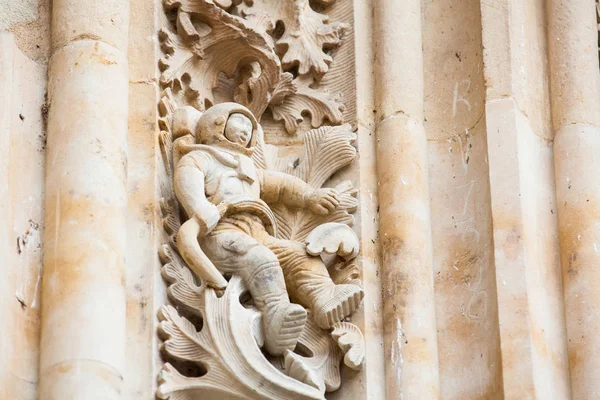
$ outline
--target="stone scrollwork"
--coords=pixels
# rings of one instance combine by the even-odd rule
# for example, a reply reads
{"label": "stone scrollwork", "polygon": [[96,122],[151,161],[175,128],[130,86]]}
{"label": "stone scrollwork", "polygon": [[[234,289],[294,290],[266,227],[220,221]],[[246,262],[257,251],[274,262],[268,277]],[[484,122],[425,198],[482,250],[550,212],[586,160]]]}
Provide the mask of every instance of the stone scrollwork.
{"label": "stone scrollwork", "polygon": [[[284,121],[286,132],[294,134],[306,113],[310,114],[311,127],[316,128],[327,122],[336,125],[341,124],[343,107],[339,97],[321,89],[315,89],[328,70],[332,59],[330,52],[341,44],[343,35],[348,26],[342,23],[331,23],[326,15],[314,11],[307,0],[247,0],[239,1],[181,0],[164,0],[167,20],[158,35],[163,55],[159,63],[161,87],[170,89],[179,102],[203,110],[216,102],[217,93],[248,107],[259,120],[268,107],[276,121]],[[333,1],[320,1],[325,4]]]}
{"label": "stone scrollwork", "polygon": [[[360,328],[345,320],[359,307],[363,297],[359,269],[353,262],[359,253],[359,240],[351,227],[358,204],[355,190],[349,180],[324,188],[332,175],[355,160],[355,135],[349,125],[341,125],[340,105],[311,85],[326,73],[332,58],[325,50],[340,44],[346,25],[333,23],[302,0],[289,1],[165,0],[166,27],[158,33],[165,56],[159,62],[163,92],[159,105],[160,144],[168,179],[162,204],[165,238],[161,250],[162,272],[172,305],[163,306],[159,314],[163,356],[166,362],[160,374],[157,396],[163,399],[324,399],[324,393],[336,390],[341,386],[340,363],[358,371],[366,359],[364,342]],[[309,110],[314,129],[303,134],[303,156],[279,156],[277,147],[266,144],[259,119],[268,107],[276,120],[283,120],[288,133],[294,133],[305,111]],[[228,101],[218,101],[227,90]],[[335,126],[321,126],[326,119]]]}

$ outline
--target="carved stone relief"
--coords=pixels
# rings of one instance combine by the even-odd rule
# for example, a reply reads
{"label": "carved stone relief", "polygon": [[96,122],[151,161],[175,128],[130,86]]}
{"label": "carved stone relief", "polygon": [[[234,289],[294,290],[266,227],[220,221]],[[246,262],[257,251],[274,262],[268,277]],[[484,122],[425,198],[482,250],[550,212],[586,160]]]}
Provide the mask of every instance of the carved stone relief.
{"label": "carved stone relief", "polygon": [[[164,0],[164,26],[158,34],[164,56],[159,63],[163,93],[159,106],[160,144],[166,172],[162,203],[165,237],[160,254],[170,302],[159,311],[163,364],[157,395],[161,399],[231,398],[282,399],[324,399],[324,393],[336,390],[341,386],[340,363],[358,371],[365,360],[364,338],[359,328],[346,320],[359,306],[363,297],[359,268],[353,262],[359,254],[359,239],[350,227],[358,204],[354,187],[348,180],[331,187],[323,187],[335,172],[350,164],[356,156],[352,127],[344,123],[340,98],[318,87],[333,60],[328,51],[341,44],[347,24],[329,21],[328,16],[314,10],[307,0],[288,1]],[[278,148],[267,144],[260,120],[266,110],[287,134],[296,136],[300,123],[308,115],[313,129],[303,134],[303,156],[280,156]],[[319,6],[325,8],[331,1],[321,1]]]}
{"label": "carved stone relief", "polygon": [[[339,126],[342,122],[344,107],[338,95],[316,88],[327,73],[332,60],[329,52],[341,44],[344,31],[350,27],[343,23],[331,23],[326,15],[314,11],[307,0],[295,0],[283,2],[275,0],[245,0],[212,2],[207,0],[165,0],[165,26],[158,34],[164,56],[159,63],[161,87],[170,89],[180,104],[190,105],[202,111],[220,100],[232,100],[248,107],[259,121],[267,108],[276,121],[282,121],[288,133],[294,134],[305,115],[310,115],[310,124],[314,129],[326,123]],[[319,0],[323,7],[334,1]]]}

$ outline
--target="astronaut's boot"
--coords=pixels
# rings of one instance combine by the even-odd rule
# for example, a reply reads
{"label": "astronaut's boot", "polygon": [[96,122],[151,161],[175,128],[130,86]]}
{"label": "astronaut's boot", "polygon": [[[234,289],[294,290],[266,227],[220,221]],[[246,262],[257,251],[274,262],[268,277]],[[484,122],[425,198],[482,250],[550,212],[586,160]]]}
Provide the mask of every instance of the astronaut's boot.
{"label": "astronaut's boot", "polygon": [[252,295],[255,305],[262,314],[262,322],[265,338],[265,347],[270,354],[275,356],[283,354],[287,350],[293,350],[304,328],[307,318],[307,311],[300,305],[291,303],[285,287],[284,277],[278,262],[271,261],[256,267],[253,274],[251,271],[247,284]]}
{"label": "astronaut's boot", "polygon": [[315,296],[313,308],[315,321],[320,328],[325,329],[331,329],[337,323],[353,313],[359,306],[364,296],[364,292],[359,286],[351,284],[343,284],[337,285],[333,284],[328,296],[320,295]]}
{"label": "astronaut's boot", "polygon": [[323,329],[330,329],[337,323],[353,313],[359,306],[364,296],[363,288],[352,284],[335,284],[331,279],[326,267],[319,258],[311,257],[306,257],[303,263],[295,268],[294,279],[288,279],[289,289],[298,302],[310,308],[317,325]]}

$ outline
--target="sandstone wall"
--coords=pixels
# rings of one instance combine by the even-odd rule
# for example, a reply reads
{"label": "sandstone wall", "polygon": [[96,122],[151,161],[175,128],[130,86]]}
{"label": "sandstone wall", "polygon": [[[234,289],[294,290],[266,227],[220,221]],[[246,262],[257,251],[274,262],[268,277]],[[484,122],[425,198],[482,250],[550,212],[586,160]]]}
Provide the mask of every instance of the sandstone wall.
{"label": "sandstone wall", "polygon": [[[317,89],[343,99],[342,117],[356,134],[357,160],[334,175],[327,185],[349,180],[358,191],[359,204],[353,228],[360,238],[361,252],[358,261],[365,296],[361,307],[350,319],[365,334],[366,363],[359,373],[343,366],[341,389],[325,396],[329,399],[559,399],[590,400],[600,398],[600,187],[600,73],[598,57],[597,4],[592,0],[499,0],[495,1],[447,0],[322,0],[309,5],[350,26],[339,48],[327,50],[334,60]],[[0,0],[0,272],[0,316],[5,328],[0,340],[0,399],[154,399],[158,385],[157,376],[164,363],[157,313],[169,300],[158,254],[164,240],[162,198],[173,190],[160,141],[167,107],[158,60],[165,54],[158,32],[172,21],[161,0],[87,2],[79,0]],[[290,135],[269,111],[262,120],[266,141],[278,147],[282,156],[302,156],[302,136],[312,127],[304,112],[296,134]],[[228,89],[224,78],[219,89]]]}

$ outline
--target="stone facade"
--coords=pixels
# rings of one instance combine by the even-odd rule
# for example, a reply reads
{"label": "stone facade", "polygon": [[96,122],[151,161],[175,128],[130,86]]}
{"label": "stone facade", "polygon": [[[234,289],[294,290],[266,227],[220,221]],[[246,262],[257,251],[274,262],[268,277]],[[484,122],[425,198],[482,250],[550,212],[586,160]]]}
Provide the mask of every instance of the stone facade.
{"label": "stone facade", "polygon": [[598,6],[594,0],[435,0],[109,0],[98,2],[75,0],[0,0],[0,253],[3,257],[0,309],[5,328],[0,341],[0,399],[324,399],[527,399],[592,400],[600,398],[600,73],[598,50]]}

